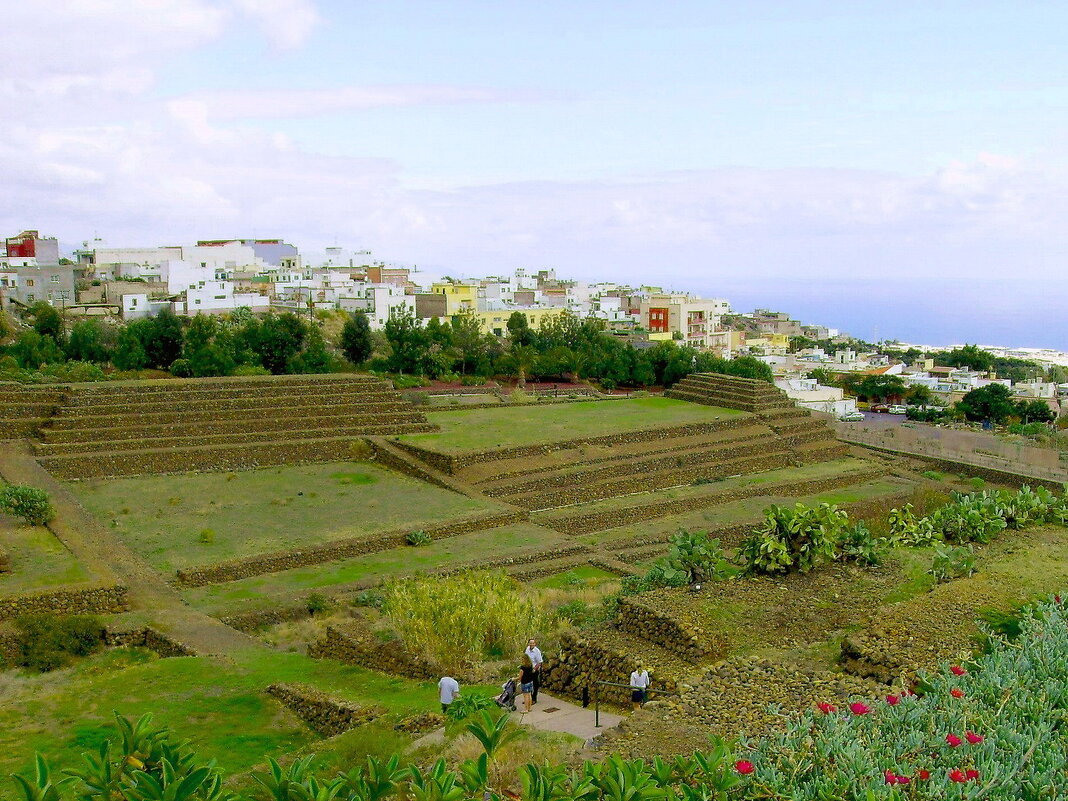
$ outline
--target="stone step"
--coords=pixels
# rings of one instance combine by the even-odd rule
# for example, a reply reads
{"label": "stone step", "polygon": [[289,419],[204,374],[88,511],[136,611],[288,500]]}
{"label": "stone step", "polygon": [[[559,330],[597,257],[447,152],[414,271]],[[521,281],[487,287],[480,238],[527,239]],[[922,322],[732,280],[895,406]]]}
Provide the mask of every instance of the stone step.
{"label": "stone step", "polygon": [[149,413],[155,411],[168,411],[200,407],[207,405],[223,408],[228,406],[249,408],[305,402],[312,397],[320,404],[360,403],[388,398],[399,399],[398,394],[387,386],[345,385],[337,388],[291,387],[266,387],[259,389],[246,388],[236,392],[230,390],[196,391],[168,394],[157,393],[144,396],[120,395],[98,399],[75,395],[60,407],[60,414],[67,415],[90,414]]}
{"label": "stone step", "polygon": [[477,485],[486,494],[493,497],[499,497],[555,487],[567,487],[640,473],[654,472],[723,461],[725,457],[730,458],[745,456],[776,448],[777,439],[768,432],[742,441],[730,440],[718,445],[707,445],[656,452],[643,458],[632,455],[624,455],[611,460],[601,461],[599,465],[585,469],[550,468],[531,472],[539,477],[530,480],[529,474]]}
{"label": "stone step", "polygon": [[150,438],[124,437],[117,439],[110,439],[56,443],[52,442],[34,443],[34,452],[42,456],[57,456],[69,454],[109,452],[118,448],[135,449],[139,446],[161,448],[277,441],[282,435],[286,440],[297,436],[308,439],[343,437],[384,436],[413,432],[413,426],[428,426],[411,415],[396,415],[369,419],[363,424],[333,425],[319,428],[302,426],[296,429],[291,426],[276,430],[262,430],[238,432],[167,437],[163,436],[154,436]]}

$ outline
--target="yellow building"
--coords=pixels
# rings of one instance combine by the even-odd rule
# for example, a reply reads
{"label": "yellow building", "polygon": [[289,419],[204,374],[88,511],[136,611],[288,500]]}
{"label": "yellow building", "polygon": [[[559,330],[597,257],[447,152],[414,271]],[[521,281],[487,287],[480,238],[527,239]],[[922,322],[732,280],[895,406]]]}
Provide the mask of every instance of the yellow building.
{"label": "yellow building", "polygon": [[446,299],[446,317],[451,317],[463,311],[477,309],[478,293],[479,287],[478,283],[446,282],[438,282],[431,285],[431,293],[444,295]]}
{"label": "yellow building", "polygon": [[539,328],[543,320],[560,316],[565,313],[566,309],[561,307],[526,307],[515,309],[507,309],[488,311],[477,311],[474,315],[480,322],[483,331],[499,336],[507,336],[507,322],[513,312],[520,311],[526,316],[529,327],[535,330]]}

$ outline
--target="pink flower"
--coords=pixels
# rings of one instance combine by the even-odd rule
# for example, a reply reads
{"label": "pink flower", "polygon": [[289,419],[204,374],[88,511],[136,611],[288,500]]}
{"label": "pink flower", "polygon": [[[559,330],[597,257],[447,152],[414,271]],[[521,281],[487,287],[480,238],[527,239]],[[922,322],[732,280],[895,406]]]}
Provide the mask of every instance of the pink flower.
{"label": "pink flower", "polygon": [[974,745],[982,743],[984,741],[984,737],[969,730],[966,733],[966,738],[969,743]]}
{"label": "pink flower", "polygon": [[830,714],[836,711],[836,707],[834,705],[827,702],[820,702],[817,706],[820,711],[825,715]]}
{"label": "pink flower", "polygon": [[946,741],[950,746],[955,748],[961,745],[963,741],[956,735],[951,733],[946,736]]}
{"label": "pink flower", "polygon": [[965,773],[966,778],[969,780],[978,780],[980,774],[977,770],[973,769],[968,769]]}
{"label": "pink flower", "polygon": [[958,688],[953,688],[949,693],[955,698],[964,698],[964,692]]}
{"label": "pink flower", "polygon": [[917,778],[924,781],[930,779],[930,772],[925,769],[920,769],[917,773]]}
{"label": "pink flower", "polygon": [[853,714],[858,716],[867,714],[871,712],[871,708],[863,703],[855,702],[850,705],[849,709]]}
{"label": "pink flower", "polygon": [[887,769],[884,774],[885,779],[885,783],[889,785],[893,785],[897,783],[897,777],[892,770]]}
{"label": "pink flower", "polygon": [[962,771],[958,769],[953,769],[948,772],[948,778],[952,781],[958,783],[963,783],[967,781],[967,775]]}
{"label": "pink flower", "polygon": [[958,665],[955,665],[950,668],[950,670],[953,674],[957,676],[961,676],[966,675],[968,671],[964,668]]}
{"label": "pink flower", "polygon": [[735,763],[735,769],[739,774],[746,775],[752,774],[755,770],[755,766],[752,762],[745,760],[740,760]]}
{"label": "pink flower", "polygon": [[895,706],[900,703],[900,697],[896,695],[891,694],[886,696],[886,701],[888,705]]}

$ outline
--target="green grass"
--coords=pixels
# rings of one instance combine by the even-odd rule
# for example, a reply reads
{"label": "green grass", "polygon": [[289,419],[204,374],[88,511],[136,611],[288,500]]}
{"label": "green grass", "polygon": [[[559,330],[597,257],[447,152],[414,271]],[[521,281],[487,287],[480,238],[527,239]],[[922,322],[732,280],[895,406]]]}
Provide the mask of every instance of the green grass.
{"label": "green grass", "polygon": [[69,485],[80,501],[106,525],[113,525],[119,534],[154,567],[165,572],[299,546],[317,545],[344,538],[378,534],[395,529],[413,529],[499,508],[497,504],[476,500],[364,463],[335,463],[274,468],[225,474],[210,473],[77,482]]}
{"label": "green grass", "polygon": [[65,546],[46,528],[18,524],[10,517],[0,516],[0,547],[10,556],[11,572],[0,573],[0,596],[36,590],[44,590],[88,581],[93,577]]}
{"label": "green grass", "polygon": [[517,524],[436,540],[426,546],[400,548],[325,564],[300,568],[214,585],[186,589],[182,595],[191,605],[215,615],[224,615],[282,604],[291,604],[296,595],[311,590],[334,590],[373,579],[381,579],[464,563],[519,555],[565,543],[565,537],[554,531],[527,524]]}
{"label": "green grass", "polygon": [[428,682],[416,682],[330,661],[259,649],[238,655],[231,660],[196,657],[158,659],[146,652],[122,650],[100,653],[81,662],[76,667],[55,673],[21,678],[8,672],[0,677],[0,774],[27,769],[35,751],[44,754],[56,769],[78,767],[78,754],[95,748],[109,732],[113,710],[132,718],[151,711],[157,724],[171,727],[183,738],[189,738],[203,758],[216,758],[227,772],[241,772],[264,763],[265,756],[282,756],[307,747],[318,751],[319,737],[262,690],[274,682],[302,682],[356,703],[379,705],[400,716],[437,708],[436,686]]}
{"label": "green grass", "polygon": [[606,581],[619,581],[617,575],[591,565],[582,565],[570,569],[565,572],[546,577],[531,583],[536,587],[550,589],[569,589],[600,584]]}
{"label": "green grass", "polygon": [[477,409],[461,412],[429,412],[427,419],[441,427],[438,433],[401,435],[398,439],[431,450],[448,453],[460,453],[600,436],[624,432],[706,422],[744,414],[740,411],[702,405],[660,397],[650,397],[624,400],[576,402],[572,403]]}

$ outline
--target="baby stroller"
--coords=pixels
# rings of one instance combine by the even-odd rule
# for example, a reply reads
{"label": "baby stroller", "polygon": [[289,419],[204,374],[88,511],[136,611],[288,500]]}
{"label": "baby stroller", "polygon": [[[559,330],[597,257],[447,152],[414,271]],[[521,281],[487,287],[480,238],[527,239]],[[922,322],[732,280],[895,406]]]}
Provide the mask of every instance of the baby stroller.
{"label": "baby stroller", "polygon": [[516,696],[517,686],[515,679],[509,679],[502,687],[502,691],[495,699],[496,704],[503,709],[511,711],[516,711],[515,696]]}

